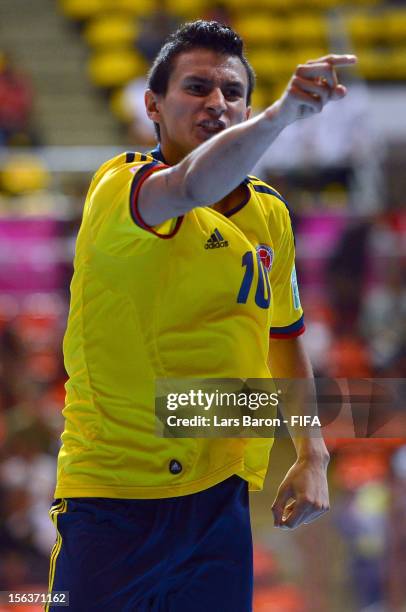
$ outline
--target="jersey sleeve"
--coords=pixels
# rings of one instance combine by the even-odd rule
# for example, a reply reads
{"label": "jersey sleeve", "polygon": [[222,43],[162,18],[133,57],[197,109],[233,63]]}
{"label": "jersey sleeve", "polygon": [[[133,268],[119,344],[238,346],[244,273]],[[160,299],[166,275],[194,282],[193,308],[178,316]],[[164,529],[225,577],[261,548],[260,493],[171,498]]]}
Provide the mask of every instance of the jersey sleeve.
{"label": "jersey sleeve", "polygon": [[273,309],[270,332],[270,337],[285,339],[295,337],[301,335],[305,330],[303,312],[301,305],[295,267],[295,254],[294,239],[288,210],[284,206],[284,221],[279,242],[275,249],[274,261],[270,273],[270,278],[272,289]]}
{"label": "jersey sleeve", "polygon": [[128,255],[139,241],[153,241],[159,239],[168,239],[174,236],[178,230],[182,221],[182,217],[168,220],[154,227],[148,226],[143,220],[138,209],[138,194],[143,183],[151,174],[167,167],[167,166],[149,157],[146,161],[135,158],[134,161],[128,162],[124,160],[106,168],[102,168],[95,176],[89,192],[85,209],[86,220],[90,223],[91,233],[95,246],[106,253],[117,255]]}

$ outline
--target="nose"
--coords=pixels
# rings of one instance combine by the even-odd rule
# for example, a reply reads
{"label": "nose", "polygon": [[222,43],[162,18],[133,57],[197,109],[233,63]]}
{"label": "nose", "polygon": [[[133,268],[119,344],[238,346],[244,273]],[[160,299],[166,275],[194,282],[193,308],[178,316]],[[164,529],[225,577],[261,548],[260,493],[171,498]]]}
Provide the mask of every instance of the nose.
{"label": "nose", "polygon": [[206,109],[213,115],[217,117],[221,116],[225,112],[227,108],[225,99],[221,89],[218,87],[212,89],[206,98]]}

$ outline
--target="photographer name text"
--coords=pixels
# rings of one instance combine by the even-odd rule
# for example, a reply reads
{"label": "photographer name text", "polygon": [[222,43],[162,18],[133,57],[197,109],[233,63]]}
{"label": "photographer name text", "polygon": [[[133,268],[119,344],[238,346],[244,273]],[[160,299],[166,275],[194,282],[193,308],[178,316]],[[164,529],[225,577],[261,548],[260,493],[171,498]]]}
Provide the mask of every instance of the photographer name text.
{"label": "photographer name text", "polygon": [[232,417],[220,417],[216,415],[211,417],[199,415],[191,417],[178,417],[174,414],[167,417],[166,422],[169,427],[198,427],[196,428],[208,427],[280,427],[284,424],[291,427],[304,427],[302,428],[314,427],[321,428],[321,423],[318,416],[304,415],[291,415],[288,419],[272,418],[260,418],[249,415],[245,415]]}

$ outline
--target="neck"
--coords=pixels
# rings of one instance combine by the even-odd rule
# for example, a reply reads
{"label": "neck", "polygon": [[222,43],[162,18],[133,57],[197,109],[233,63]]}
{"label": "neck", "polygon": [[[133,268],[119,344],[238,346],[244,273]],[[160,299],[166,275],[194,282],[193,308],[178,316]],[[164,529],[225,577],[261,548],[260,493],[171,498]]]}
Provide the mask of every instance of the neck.
{"label": "neck", "polygon": [[161,155],[166,164],[171,166],[175,165],[184,159],[188,153],[186,152],[180,151],[175,148],[173,148],[164,143],[160,142],[158,146],[161,152]]}
{"label": "neck", "polygon": [[[235,188],[232,192],[227,195],[220,201],[211,206],[218,212],[224,214],[231,210],[243,202],[243,201],[246,196],[247,187],[241,184]],[[157,158],[169,165],[172,166],[179,162],[186,156],[178,153],[160,142],[155,149]]]}
{"label": "neck", "polygon": [[229,194],[220,201],[218,203],[214,204],[213,208],[220,213],[224,214],[233,209],[243,202],[247,195],[247,191],[248,187],[246,185],[240,184]]}

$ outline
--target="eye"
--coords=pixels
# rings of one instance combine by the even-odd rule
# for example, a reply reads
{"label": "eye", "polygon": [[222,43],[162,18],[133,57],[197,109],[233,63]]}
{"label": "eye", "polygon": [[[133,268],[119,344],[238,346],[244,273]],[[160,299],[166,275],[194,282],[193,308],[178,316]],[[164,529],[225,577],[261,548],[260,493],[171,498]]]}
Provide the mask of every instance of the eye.
{"label": "eye", "polygon": [[240,90],[236,88],[230,88],[225,91],[225,97],[229,100],[235,100],[242,97],[242,94]]}
{"label": "eye", "polygon": [[204,94],[205,90],[204,86],[202,84],[196,83],[195,83],[188,84],[187,89],[187,90],[194,94],[201,95],[199,94]]}

